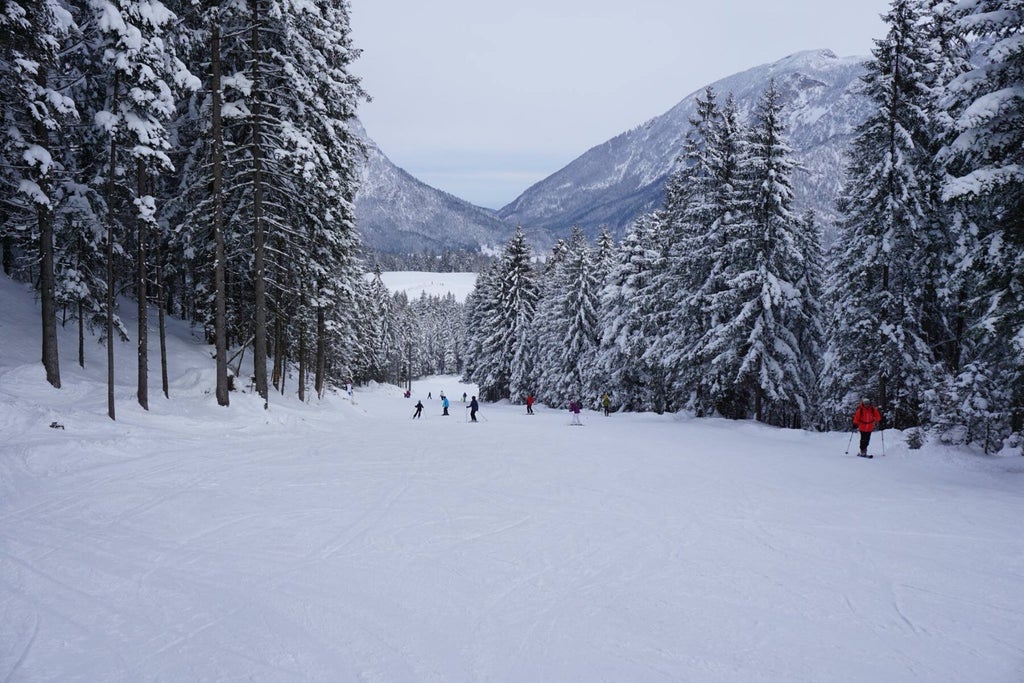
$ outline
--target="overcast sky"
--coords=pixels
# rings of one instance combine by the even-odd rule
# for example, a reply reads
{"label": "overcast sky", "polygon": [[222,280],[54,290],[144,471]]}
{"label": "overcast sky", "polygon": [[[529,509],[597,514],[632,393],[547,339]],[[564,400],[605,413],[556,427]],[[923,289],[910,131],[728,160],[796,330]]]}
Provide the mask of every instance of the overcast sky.
{"label": "overcast sky", "polygon": [[360,116],[370,136],[393,161],[423,181],[479,205],[497,209],[594,146],[664,112],[697,89],[720,78],[806,49],[829,48],[839,56],[866,55],[885,28],[878,16],[887,10],[888,0],[433,0],[351,0],[353,41],[363,52],[353,69],[374,101],[361,105]]}

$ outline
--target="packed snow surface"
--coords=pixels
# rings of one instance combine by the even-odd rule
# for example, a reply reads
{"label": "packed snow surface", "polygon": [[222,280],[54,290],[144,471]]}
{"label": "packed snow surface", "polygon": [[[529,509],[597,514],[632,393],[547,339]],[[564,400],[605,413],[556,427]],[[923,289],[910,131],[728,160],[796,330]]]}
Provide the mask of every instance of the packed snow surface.
{"label": "packed snow surface", "polygon": [[445,273],[418,271],[388,271],[381,274],[382,281],[391,293],[405,292],[410,300],[418,299],[422,295],[438,297],[444,297],[450,294],[454,296],[456,301],[462,303],[475,287],[477,274],[472,272]]}
{"label": "packed snow surface", "polygon": [[[479,423],[469,423],[461,394],[476,391],[447,376],[417,382],[410,400],[395,387],[368,386],[303,405],[289,395],[272,394],[268,411],[252,394],[235,392],[230,409],[215,406],[210,350],[179,323],[170,328],[171,401],[154,394],[148,414],[132,402],[133,344],[118,349],[118,421],[105,418],[103,348],[89,340],[86,369],[77,368],[73,331],[61,340],[63,389],[50,389],[39,363],[37,308],[27,290],[0,276],[0,644],[0,681],[256,680],[261,681],[928,681],[1010,682],[1024,680],[1024,457],[989,457],[930,446],[910,452],[898,432],[875,436],[873,461],[845,455],[849,434],[815,434],[720,420],[584,411],[584,427],[570,427],[566,409],[483,404]],[[441,416],[440,391],[452,400],[451,416]],[[416,399],[426,404],[422,419],[411,419]]]}

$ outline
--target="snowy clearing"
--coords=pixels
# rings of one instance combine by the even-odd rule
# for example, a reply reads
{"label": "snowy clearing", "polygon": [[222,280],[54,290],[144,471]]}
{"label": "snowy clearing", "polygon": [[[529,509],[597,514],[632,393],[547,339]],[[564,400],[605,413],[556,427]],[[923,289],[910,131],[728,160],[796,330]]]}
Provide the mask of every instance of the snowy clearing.
{"label": "snowy clearing", "polygon": [[[1024,457],[985,457],[932,446],[909,452],[898,434],[886,432],[886,456],[867,460],[844,455],[849,434],[813,434],[727,421],[585,412],[583,428],[569,428],[567,410],[482,405],[480,424],[467,424],[461,386],[453,377],[420,381],[409,400],[395,387],[356,388],[354,405],[341,393],[312,406],[273,394],[268,412],[250,394],[234,393],[229,410],[215,406],[210,348],[192,339],[186,325],[172,324],[172,402],[153,394],[148,415],[133,402],[133,344],[119,348],[118,422],[106,419],[103,348],[89,341],[86,370],[76,367],[73,329],[61,339],[63,390],[46,386],[38,359],[37,309],[25,287],[0,278],[0,622],[0,680],[521,681],[1024,681]],[[453,401],[450,417],[441,417],[440,390]],[[426,404],[422,420],[410,419],[417,398]]]}
{"label": "snowy clearing", "polygon": [[382,281],[391,293],[405,292],[410,300],[418,299],[423,294],[429,296],[444,297],[450,293],[455,297],[456,301],[463,303],[468,295],[472,292],[476,285],[477,273],[470,272],[446,273],[419,271],[386,271],[381,274]]}

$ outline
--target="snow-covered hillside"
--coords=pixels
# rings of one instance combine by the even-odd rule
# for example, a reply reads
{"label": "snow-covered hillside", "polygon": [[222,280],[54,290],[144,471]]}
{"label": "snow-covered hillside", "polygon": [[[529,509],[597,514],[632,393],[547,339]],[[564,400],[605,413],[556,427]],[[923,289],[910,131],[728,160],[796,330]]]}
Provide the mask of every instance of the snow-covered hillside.
{"label": "snow-covered hillside", "polygon": [[[557,236],[566,236],[573,225],[580,225],[592,237],[603,224],[612,227],[618,235],[638,215],[661,205],[665,183],[682,151],[697,97],[703,94],[704,88],[692,93],[667,112],[586,152],[563,169],[534,185],[498,213],[505,221],[546,230]],[[863,57],[840,58],[826,49],[793,54],[772,64],[761,65],[710,84],[721,99],[731,92],[735,95],[742,116],[745,120],[771,79],[775,78],[783,99],[794,157],[802,167],[793,182],[797,209],[813,208],[827,225],[835,214],[834,205],[841,182],[844,153],[856,125],[866,118],[868,102],[859,91]]]}
{"label": "snow-covered hillside", "polygon": [[[885,456],[867,460],[845,455],[849,434],[812,434],[745,423],[671,416],[583,413],[584,427],[569,427],[566,410],[484,404],[478,424],[468,423],[461,394],[476,391],[447,376],[418,381],[409,400],[394,386],[357,387],[351,401],[342,391],[310,405],[274,393],[267,411],[249,394],[235,392],[230,409],[216,406],[210,347],[193,338],[186,325],[171,323],[171,401],[153,397],[148,414],[132,403],[133,344],[119,347],[118,422],[106,419],[103,349],[90,339],[86,370],[77,368],[72,330],[61,338],[63,390],[48,387],[38,357],[38,312],[29,290],[0,276],[0,595],[0,681],[294,680],[455,681],[892,681],[1008,683],[1024,679],[1024,458],[990,457],[932,446],[910,452],[899,433],[884,433]],[[442,416],[439,392],[454,400],[450,416]],[[425,404],[423,418],[410,419],[417,399]]]}
{"label": "snow-covered hillside", "polygon": [[479,207],[425,184],[394,164],[367,135],[360,123],[354,122],[354,129],[367,145],[368,159],[362,171],[362,181],[355,204],[358,227],[365,243],[377,251],[396,253],[435,251],[450,249],[476,250],[482,247],[501,246],[512,234],[513,228],[499,219],[492,211]]}

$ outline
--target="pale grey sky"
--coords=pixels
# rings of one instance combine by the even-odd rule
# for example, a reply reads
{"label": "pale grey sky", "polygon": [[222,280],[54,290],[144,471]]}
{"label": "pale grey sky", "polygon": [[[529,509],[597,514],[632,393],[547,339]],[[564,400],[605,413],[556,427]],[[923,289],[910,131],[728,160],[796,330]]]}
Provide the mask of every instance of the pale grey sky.
{"label": "pale grey sky", "polygon": [[878,15],[888,10],[888,0],[522,0],[495,2],[488,0],[351,0],[353,41],[364,52],[353,68],[374,100],[360,107],[360,116],[369,134],[394,162],[427,183],[481,206],[500,208],[536,182],[553,173],[590,148],[667,110],[693,91],[720,78],[806,49],[829,48],[839,56],[866,55],[885,29]]}

